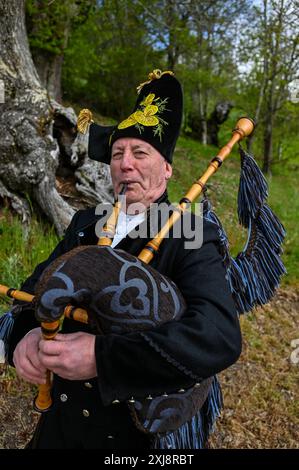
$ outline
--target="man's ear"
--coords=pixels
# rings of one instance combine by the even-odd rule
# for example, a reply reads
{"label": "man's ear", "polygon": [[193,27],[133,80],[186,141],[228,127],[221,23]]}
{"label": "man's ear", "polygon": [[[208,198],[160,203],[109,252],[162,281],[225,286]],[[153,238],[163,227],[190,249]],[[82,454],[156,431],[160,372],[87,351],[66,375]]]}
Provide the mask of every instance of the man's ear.
{"label": "man's ear", "polygon": [[172,175],[172,167],[170,163],[169,162],[165,160],[165,176],[166,180],[170,179]]}

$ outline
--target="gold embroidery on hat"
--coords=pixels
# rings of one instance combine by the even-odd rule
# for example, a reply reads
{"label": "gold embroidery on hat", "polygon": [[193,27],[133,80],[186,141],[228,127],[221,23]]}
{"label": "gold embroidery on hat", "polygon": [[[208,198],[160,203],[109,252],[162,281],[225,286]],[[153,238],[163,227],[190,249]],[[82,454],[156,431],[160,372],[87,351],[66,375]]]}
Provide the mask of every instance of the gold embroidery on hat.
{"label": "gold embroidery on hat", "polygon": [[152,71],[154,72],[150,72],[148,76],[148,80],[147,81],[142,83],[137,86],[137,92],[139,95],[144,85],[145,86],[147,84],[152,83],[150,82],[156,79],[160,79],[164,74],[169,74],[173,76],[174,76],[174,72],[170,71],[166,71],[162,72],[160,69],[156,69]]}
{"label": "gold embroidery on hat", "polygon": [[137,122],[133,114],[128,117],[128,118],[124,120],[118,125],[118,129],[124,129],[131,126],[136,124]]}
{"label": "gold embroidery on hat", "polygon": [[159,124],[159,120],[155,115],[158,111],[159,107],[154,105],[150,105],[145,107],[143,111],[135,111],[133,115],[136,121],[141,124],[145,126],[155,126]]}
{"label": "gold embroidery on hat", "polygon": [[152,94],[147,95],[140,104],[138,109],[127,118],[118,125],[118,129],[124,129],[133,126],[137,128],[140,134],[144,131],[144,127],[154,127],[153,131],[155,136],[158,135],[161,142],[162,140],[163,126],[169,124],[161,118],[160,114],[166,110],[165,106],[168,100],[168,97],[162,100],[159,97],[155,98],[155,94],[151,93]]}
{"label": "gold embroidery on hat", "polygon": [[151,93],[150,94],[146,96],[142,102],[140,104],[145,106],[150,105],[151,105],[155,97],[155,94]]}

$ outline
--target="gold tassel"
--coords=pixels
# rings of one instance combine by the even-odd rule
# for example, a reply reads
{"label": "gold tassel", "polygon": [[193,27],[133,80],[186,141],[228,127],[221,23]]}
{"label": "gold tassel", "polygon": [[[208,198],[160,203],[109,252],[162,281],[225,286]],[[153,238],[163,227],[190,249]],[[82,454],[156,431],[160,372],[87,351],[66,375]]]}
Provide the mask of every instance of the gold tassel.
{"label": "gold tassel", "polygon": [[148,76],[148,81],[141,83],[137,88],[137,92],[139,95],[144,85],[151,83],[151,81],[156,80],[154,79],[159,79],[165,74],[169,74],[173,76],[174,76],[174,72],[170,71],[166,71],[162,72],[161,71],[160,69],[156,69],[152,71],[154,72],[150,72]]}
{"label": "gold tassel", "polygon": [[79,114],[77,121],[77,128],[80,133],[85,134],[90,123],[95,121],[92,120],[92,114],[90,110],[88,109],[82,109]]}

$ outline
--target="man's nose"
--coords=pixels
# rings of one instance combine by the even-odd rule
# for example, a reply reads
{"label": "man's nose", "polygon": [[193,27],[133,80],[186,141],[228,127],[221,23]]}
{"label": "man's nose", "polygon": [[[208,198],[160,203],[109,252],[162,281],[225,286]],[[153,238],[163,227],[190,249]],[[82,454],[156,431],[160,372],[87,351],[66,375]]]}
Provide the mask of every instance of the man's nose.
{"label": "man's nose", "polygon": [[134,157],[132,151],[128,149],[127,148],[124,152],[122,157],[120,166],[121,170],[126,171],[134,168]]}

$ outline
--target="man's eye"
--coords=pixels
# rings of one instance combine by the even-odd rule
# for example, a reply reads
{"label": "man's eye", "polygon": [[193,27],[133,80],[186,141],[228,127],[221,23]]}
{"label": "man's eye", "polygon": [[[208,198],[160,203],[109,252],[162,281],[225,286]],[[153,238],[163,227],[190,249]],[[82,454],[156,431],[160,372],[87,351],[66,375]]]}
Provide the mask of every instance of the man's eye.
{"label": "man's eye", "polygon": [[119,152],[120,153],[116,153],[112,155],[112,159],[115,160],[117,160],[121,158],[122,156],[123,155]]}
{"label": "man's eye", "polygon": [[136,152],[135,150],[134,155],[138,157],[136,158],[148,155],[143,151],[139,150],[137,151]]}

